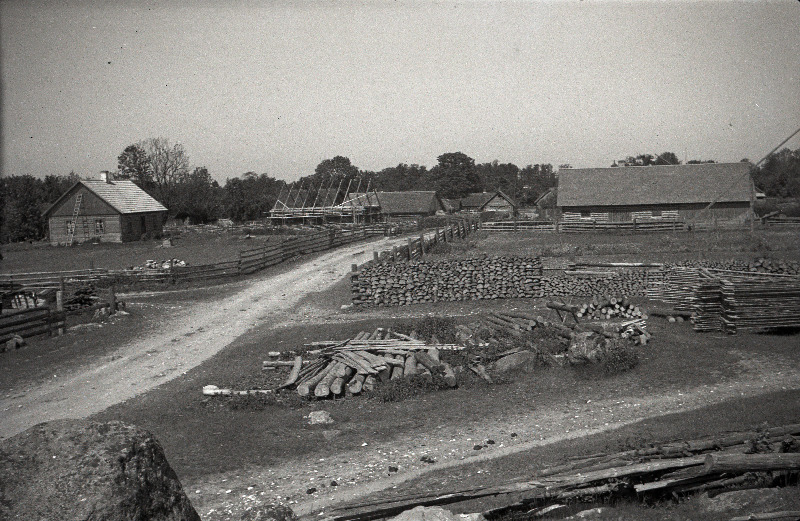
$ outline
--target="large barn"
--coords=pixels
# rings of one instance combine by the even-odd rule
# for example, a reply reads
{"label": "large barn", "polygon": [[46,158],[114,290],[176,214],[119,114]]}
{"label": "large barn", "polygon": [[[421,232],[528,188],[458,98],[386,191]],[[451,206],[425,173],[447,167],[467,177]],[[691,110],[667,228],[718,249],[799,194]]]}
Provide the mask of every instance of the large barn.
{"label": "large barn", "polygon": [[693,220],[699,217],[703,220],[731,220],[746,217],[749,213],[754,191],[750,175],[751,164],[747,162],[734,163],[714,163],[683,165],[644,166],[583,169],[563,169],[559,171],[557,203],[563,220],[587,220],[617,222],[627,222],[637,219],[670,219]]}
{"label": "large barn", "polygon": [[[384,192],[375,192],[369,203],[373,205],[377,204],[383,217],[388,220],[395,218],[415,218],[434,215],[438,212],[445,212],[445,206],[435,191],[412,191]],[[365,204],[367,195],[363,193],[350,193],[345,204]]]}
{"label": "large barn", "polygon": [[167,209],[130,180],[111,180],[106,173],[98,180],[79,180],[58,199],[44,214],[48,220],[50,244],[54,245],[67,244],[99,240],[103,242],[124,242],[140,240],[144,236],[156,236],[162,233]]}

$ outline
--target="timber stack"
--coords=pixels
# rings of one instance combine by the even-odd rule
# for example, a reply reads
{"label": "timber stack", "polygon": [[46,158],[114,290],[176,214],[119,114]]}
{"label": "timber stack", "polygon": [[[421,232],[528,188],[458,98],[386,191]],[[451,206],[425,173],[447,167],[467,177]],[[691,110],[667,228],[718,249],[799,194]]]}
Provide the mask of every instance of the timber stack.
{"label": "timber stack", "polygon": [[414,261],[402,263],[383,263],[370,265],[351,275],[354,305],[394,306],[428,302],[513,298],[532,298],[541,296],[539,280],[543,271],[540,258],[484,257],[456,260],[426,261]]}
{"label": "timber stack", "polygon": [[[381,328],[370,333],[363,331],[349,340],[316,342],[306,345],[317,358],[303,367],[302,357],[296,357],[288,378],[278,389],[294,388],[301,397],[327,398],[333,396],[356,395],[362,392],[374,390],[379,383],[419,374],[439,374],[450,387],[456,387],[455,371],[448,363],[440,360],[439,350],[462,350],[463,346],[451,344],[428,344],[413,337]],[[265,361],[263,369],[274,367],[274,362]]]}
{"label": "timber stack", "polygon": [[596,320],[608,320],[612,318],[618,317],[630,319],[641,318],[648,318],[642,309],[629,301],[627,296],[621,296],[611,297],[605,296],[603,297],[595,297],[590,301],[577,306],[576,316],[579,318],[583,317]]}
{"label": "timber stack", "polygon": [[540,278],[542,296],[550,297],[565,297],[569,296],[590,297],[601,295],[624,295],[642,297],[646,295],[649,282],[649,272],[640,270],[623,272],[590,270],[566,270],[563,275],[554,275]]}

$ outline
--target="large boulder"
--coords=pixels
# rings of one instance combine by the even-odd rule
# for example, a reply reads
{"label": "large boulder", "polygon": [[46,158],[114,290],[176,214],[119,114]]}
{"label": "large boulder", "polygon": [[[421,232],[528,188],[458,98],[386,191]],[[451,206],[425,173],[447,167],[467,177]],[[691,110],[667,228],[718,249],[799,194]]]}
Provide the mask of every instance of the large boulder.
{"label": "large boulder", "polygon": [[492,369],[495,373],[502,374],[514,371],[526,371],[535,368],[537,361],[537,355],[530,351],[524,350],[506,356],[496,361],[492,367]]}
{"label": "large boulder", "polygon": [[481,513],[469,514],[454,514],[440,507],[431,507],[419,506],[403,512],[390,521],[485,521],[485,517]]}
{"label": "large boulder", "polygon": [[119,422],[90,422],[82,420],[60,420],[37,425],[9,439],[0,442],[0,519],[28,520],[155,521],[200,521],[199,517],[183,490],[176,474],[168,464],[161,446],[152,434],[141,428]]}

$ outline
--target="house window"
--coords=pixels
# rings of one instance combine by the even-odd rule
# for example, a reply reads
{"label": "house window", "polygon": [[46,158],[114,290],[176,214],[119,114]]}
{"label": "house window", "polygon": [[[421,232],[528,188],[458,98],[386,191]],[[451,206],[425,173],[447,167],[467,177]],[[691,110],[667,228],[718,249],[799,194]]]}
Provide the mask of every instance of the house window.
{"label": "house window", "polygon": [[585,211],[581,211],[580,214],[581,218],[590,218],[591,216],[591,212],[587,210]]}
{"label": "house window", "polygon": [[67,235],[74,233],[74,221],[70,220],[65,220],[65,230]]}
{"label": "house window", "polygon": [[94,224],[94,234],[97,236],[104,235],[105,232],[104,227],[104,221],[101,219],[95,219]]}
{"label": "house window", "polygon": [[662,210],[652,210],[651,213],[652,217],[662,217]]}

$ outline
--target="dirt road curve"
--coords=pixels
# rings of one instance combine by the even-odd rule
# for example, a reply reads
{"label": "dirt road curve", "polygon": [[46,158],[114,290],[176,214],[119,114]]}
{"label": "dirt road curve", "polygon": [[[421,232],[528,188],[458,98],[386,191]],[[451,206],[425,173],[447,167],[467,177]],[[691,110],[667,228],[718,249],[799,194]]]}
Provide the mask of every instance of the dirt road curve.
{"label": "dirt road curve", "polygon": [[204,302],[189,306],[175,316],[166,317],[160,332],[120,347],[115,360],[84,368],[73,374],[30,390],[23,394],[0,400],[0,438],[9,437],[43,421],[68,418],[83,418],[175,378],[211,357],[258,323],[281,320],[281,314],[289,310],[307,293],[322,291],[343,278],[355,263],[360,264],[370,259],[373,250],[384,250],[407,240],[394,238],[359,243],[331,251],[279,275],[258,280],[233,296],[220,301]]}

